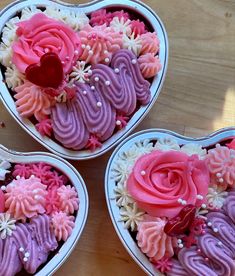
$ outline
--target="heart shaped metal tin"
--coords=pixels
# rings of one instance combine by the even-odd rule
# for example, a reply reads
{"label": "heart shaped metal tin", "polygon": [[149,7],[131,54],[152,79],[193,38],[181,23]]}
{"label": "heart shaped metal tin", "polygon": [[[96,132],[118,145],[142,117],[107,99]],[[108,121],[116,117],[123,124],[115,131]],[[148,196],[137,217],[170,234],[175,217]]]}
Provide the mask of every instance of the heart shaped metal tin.
{"label": "heart shaped metal tin", "polygon": [[15,163],[24,163],[41,162],[45,162],[63,172],[70,180],[73,185],[76,189],[79,196],[80,203],[79,204],[79,210],[75,219],[75,226],[70,237],[68,239],[61,247],[56,255],[48,262],[42,267],[42,269],[35,274],[39,276],[52,275],[63,263],[68,257],[76,245],[81,235],[85,225],[87,219],[88,211],[89,204],[88,195],[85,184],[82,178],[75,168],[70,164],[66,161],[61,158],[49,153],[38,152],[26,153],[22,153],[9,150],[0,144],[0,159]]}
{"label": "heart shaped metal tin", "polygon": [[142,269],[149,275],[155,276],[158,275],[162,275],[163,274],[158,274],[149,260],[141,251],[127,229],[124,228],[123,224],[120,220],[120,213],[119,208],[116,204],[114,189],[116,185],[115,181],[112,177],[112,170],[115,163],[119,155],[129,148],[135,143],[146,140],[155,140],[166,137],[173,138],[181,145],[187,144],[192,142],[200,145],[204,147],[208,147],[214,145],[219,142],[230,139],[235,137],[235,128],[224,128],[213,133],[206,137],[196,138],[186,137],[171,131],[162,129],[150,129],[139,132],[132,135],[124,140],[115,150],[110,158],[106,168],[105,181],[105,188],[106,200],[110,216],[112,220],[115,230],[124,246],[131,256]]}
{"label": "heart shaped metal tin", "polygon": [[110,8],[117,7],[131,10],[139,14],[149,23],[153,30],[157,32],[160,42],[160,51],[159,56],[162,66],[162,70],[153,78],[150,89],[151,91],[151,99],[148,105],[139,108],[132,117],[125,128],[117,132],[102,144],[103,146],[93,152],[86,150],[75,151],[67,149],[55,141],[49,138],[45,138],[40,135],[31,121],[22,118],[18,113],[13,99],[6,85],[3,81],[3,76],[0,72],[0,98],[7,109],[20,126],[26,131],[35,139],[49,150],[54,153],[67,159],[80,160],[95,158],[103,154],[112,148],[131,132],[141,121],[147,114],[158,97],[164,81],[167,69],[168,57],[168,41],[166,32],[163,24],[160,19],[153,10],[143,3],[136,0],[107,0],[95,1],[85,4],[73,5],[59,1],[45,0],[20,0],[11,4],[1,11],[0,16],[0,31],[4,27],[5,23],[11,18],[16,15],[16,13],[26,7],[34,5],[40,7],[44,7],[50,5],[54,5],[63,8],[82,11],[88,14],[96,10],[103,8]]}

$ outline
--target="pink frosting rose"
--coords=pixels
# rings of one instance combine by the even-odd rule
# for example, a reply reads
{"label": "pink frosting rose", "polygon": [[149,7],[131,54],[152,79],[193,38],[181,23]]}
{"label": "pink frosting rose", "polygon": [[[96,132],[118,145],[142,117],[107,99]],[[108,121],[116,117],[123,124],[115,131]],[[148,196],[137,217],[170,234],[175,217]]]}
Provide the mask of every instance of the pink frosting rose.
{"label": "pink frosting rose", "polygon": [[207,167],[205,161],[201,160],[195,155],[190,157],[184,153],[175,151],[169,151],[165,152],[157,151],[153,151],[152,153],[144,155],[136,162],[132,172],[128,179],[127,184],[128,191],[142,209],[152,216],[161,217],[166,217],[171,218],[177,215],[183,207],[180,200],[185,200],[187,204],[195,204],[197,200],[197,195],[203,196],[201,203],[205,203],[205,197],[208,191],[209,179],[209,172]]}
{"label": "pink frosting rose", "polygon": [[62,22],[49,18],[45,15],[41,13],[34,15],[31,19],[18,23],[18,27],[17,31],[18,39],[12,46],[13,52],[13,58],[12,60],[20,72],[24,73],[26,69],[29,65],[39,63],[41,56],[50,51],[56,53],[64,64],[64,73],[68,72],[72,67],[73,63],[79,56],[81,52],[81,46],[80,39],[77,33],[73,31],[70,27],[66,25]]}

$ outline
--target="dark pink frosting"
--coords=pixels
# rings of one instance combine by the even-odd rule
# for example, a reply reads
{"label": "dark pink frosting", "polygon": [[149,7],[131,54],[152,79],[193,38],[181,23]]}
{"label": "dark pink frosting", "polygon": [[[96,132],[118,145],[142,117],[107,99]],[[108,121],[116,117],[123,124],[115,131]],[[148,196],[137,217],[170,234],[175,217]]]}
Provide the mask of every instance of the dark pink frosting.
{"label": "dark pink frosting", "polygon": [[172,218],[178,214],[182,208],[182,205],[177,201],[180,199],[185,200],[189,204],[195,204],[197,200],[197,195],[202,195],[204,198],[203,203],[208,190],[209,180],[209,172],[205,162],[201,160],[195,155],[191,157],[182,152],[176,151],[169,151],[165,152],[157,151],[153,151],[152,153],[143,155],[142,157],[138,159],[127,182],[127,188],[132,197],[137,201],[139,206],[149,214],[152,216]]}
{"label": "dark pink frosting", "polygon": [[46,53],[46,51],[50,51],[56,53],[64,63],[64,71],[67,72],[71,69],[74,59],[77,59],[78,55],[74,55],[77,50],[79,55],[81,51],[80,39],[77,33],[73,31],[70,27],[65,24],[61,22],[48,17],[42,13],[38,13],[32,17],[28,20],[18,23],[19,28],[17,30],[18,40],[12,45],[13,51],[13,57],[12,61],[20,72],[24,73],[26,69],[29,65],[37,63],[40,61],[40,57]]}

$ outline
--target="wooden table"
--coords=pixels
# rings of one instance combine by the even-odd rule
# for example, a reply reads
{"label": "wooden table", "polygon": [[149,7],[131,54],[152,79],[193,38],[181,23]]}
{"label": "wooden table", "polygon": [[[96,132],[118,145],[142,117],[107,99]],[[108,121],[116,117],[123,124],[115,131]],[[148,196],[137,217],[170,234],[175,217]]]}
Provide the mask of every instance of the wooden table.
{"label": "wooden table", "polygon": [[[165,24],[169,38],[170,49],[168,73],[161,93],[158,100],[148,115],[136,130],[151,128],[167,128],[186,135],[195,136],[205,135],[219,128],[228,126],[235,125],[235,4],[234,0],[163,0],[145,0],[146,4],[150,5],[158,14]],[[129,275],[145,275],[127,253],[118,238],[111,223],[106,206],[104,192],[104,171],[111,152],[106,155],[91,161],[81,162],[72,162],[80,172],[86,181],[90,199],[90,207],[88,221],[83,234],[75,249],[67,261],[55,275],[59,276],[66,275],[70,276],[81,275],[118,275],[122,276]],[[24,151],[46,150],[21,129],[0,103],[0,121],[4,121],[6,125],[5,129],[0,129],[0,143],[15,150]],[[0,8],[12,1],[2,0],[0,4]]]}

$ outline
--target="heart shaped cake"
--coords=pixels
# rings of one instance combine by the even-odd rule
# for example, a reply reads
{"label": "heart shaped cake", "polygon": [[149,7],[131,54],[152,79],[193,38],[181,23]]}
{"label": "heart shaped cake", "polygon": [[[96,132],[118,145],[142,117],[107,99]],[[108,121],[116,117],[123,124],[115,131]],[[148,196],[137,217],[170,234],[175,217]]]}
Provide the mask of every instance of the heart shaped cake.
{"label": "heart shaped cake", "polygon": [[84,226],[86,220],[88,203],[86,191],[83,183],[79,176],[64,161],[45,154],[40,154],[40,158],[38,158],[39,154],[29,154],[25,155],[16,153],[12,153],[0,146],[0,254],[1,258],[0,263],[1,275],[11,276],[16,275],[25,275],[41,273],[40,275],[50,275],[64,260],[76,243]]}
{"label": "heart shaped cake", "polygon": [[[139,111],[149,108],[156,96],[158,91],[152,91],[158,88],[152,85],[165,71],[166,61],[160,57],[162,43],[157,32],[147,19],[137,9],[140,4],[130,1],[134,7],[126,5],[109,5],[104,1],[104,7],[86,13],[82,10],[77,9],[73,10],[61,5],[52,4],[48,5],[33,5],[24,7],[6,21],[1,33],[0,56],[1,69],[4,82],[14,103],[17,116],[23,123],[24,127],[32,125],[37,136],[44,143],[49,142],[70,151],[77,160],[76,153],[85,152],[88,157],[99,151],[103,151],[103,144],[116,135],[121,138],[128,130],[128,125],[135,125],[135,120],[139,119],[137,115]],[[2,94],[3,102],[7,105],[6,95]]]}
{"label": "heart shaped cake", "polygon": [[189,275],[196,276],[200,275],[211,276],[225,275],[231,276],[235,275],[235,142],[235,130],[223,130],[203,139],[191,139],[166,131],[150,130],[134,135],[122,143],[114,153],[109,162],[106,175],[106,196],[111,216],[116,230],[124,244],[130,253],[145,270],[150,275],[185,276]]}

